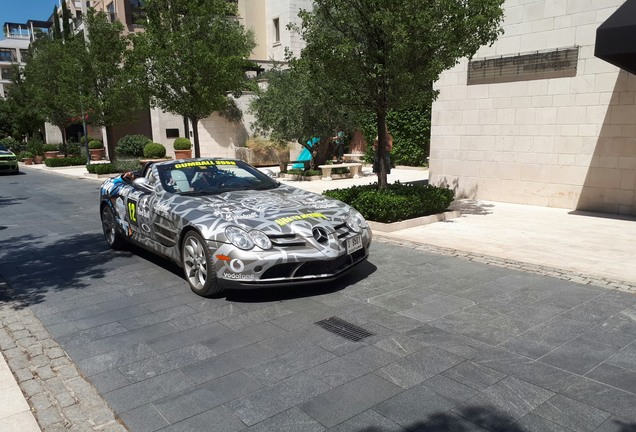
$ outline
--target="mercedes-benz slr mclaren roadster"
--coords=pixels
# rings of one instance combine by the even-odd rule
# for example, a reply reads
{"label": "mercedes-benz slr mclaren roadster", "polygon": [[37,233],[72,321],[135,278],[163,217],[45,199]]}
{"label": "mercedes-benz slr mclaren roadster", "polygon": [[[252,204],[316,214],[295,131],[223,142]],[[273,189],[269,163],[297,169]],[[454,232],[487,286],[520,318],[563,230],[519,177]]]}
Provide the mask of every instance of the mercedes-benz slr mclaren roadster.
{"label": "mercedes-benz slr mclaren roadster", "polygon": [[145,166],[139,177],[132,180],[126,175],[107,180],[101,185],[100,208],[103,231],[108,244],[115,249],[122,249],[130,242],[168,258],[183,267],[186,279],[194,292],[203,296],[219,293],[225,288],[254,287],[309,283],[336,279],[367,258],[372,236],[371,230],[360,213],[348,205],[336,200],[279,183],[264,173],[239,160],[204,158],[153,163]]}

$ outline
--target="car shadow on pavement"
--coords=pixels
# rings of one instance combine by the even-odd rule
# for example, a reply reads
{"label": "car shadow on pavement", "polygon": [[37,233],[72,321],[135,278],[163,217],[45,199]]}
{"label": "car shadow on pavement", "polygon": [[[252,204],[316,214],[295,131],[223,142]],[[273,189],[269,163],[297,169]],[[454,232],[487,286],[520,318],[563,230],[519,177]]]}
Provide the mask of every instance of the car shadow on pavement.
{"label": "car shadow on pavement", "polygon": [[3,239],[3,246],[0,252],[0,273],[8,284],[0,286],[0,302],[11,301],[16,309],[27,307],[43,302],[48,292],[71,290],[81,290],[91,286],[105,275],[107,268],[103,265],[118,257],[131,255],[127,252],[113,252],[105,244],[101,232],[92,234],[76,234],[63,238],[57,237],[53,240],[45,236],[23,235]]}

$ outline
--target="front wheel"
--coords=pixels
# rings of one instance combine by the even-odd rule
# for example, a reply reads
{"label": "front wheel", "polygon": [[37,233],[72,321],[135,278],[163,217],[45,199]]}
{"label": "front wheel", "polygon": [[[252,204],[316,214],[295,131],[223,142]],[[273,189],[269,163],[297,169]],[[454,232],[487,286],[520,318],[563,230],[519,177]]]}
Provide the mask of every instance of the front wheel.
{"label": "front wheel", "polygon": [[111,208],[104,204],[101,211],[101,219],[104,236],[108,244],[112,249],[119,250],[124,249],[127,245],[125,238],[120,233],[117,228],[114,214]]}
{"label": "front wheel", "polygon": [[184,239],[182,247],[182,265],[184,270],[184,274],[193,292],[201,296],[205,297],[220,293],[223,289],[218,280],[212,264],[211,253],[202,237],[197,233],[193,231],[187,233]]}

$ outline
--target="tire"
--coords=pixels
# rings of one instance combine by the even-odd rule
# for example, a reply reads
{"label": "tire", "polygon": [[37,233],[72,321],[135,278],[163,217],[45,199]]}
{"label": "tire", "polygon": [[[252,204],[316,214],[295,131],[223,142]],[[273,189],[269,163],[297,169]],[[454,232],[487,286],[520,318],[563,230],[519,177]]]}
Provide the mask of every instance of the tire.
{"label": "tire", "polygon": [[117,228],[113,211],[108,205],[103,205],[101,212],[101,219],[104,236],[109,246],[115,250],[121,250],[125,249],[127,245],[127,241],[121,234]]}
{"label": "tire", "polygon": [[181,256],[184,275],[193,292],[201,296],[206,297],[222,292],[223,288],[216,276],[216,273],[213,267],[211,253],[202,237],[197,232],[191,231],[185,235],[182,245]]}

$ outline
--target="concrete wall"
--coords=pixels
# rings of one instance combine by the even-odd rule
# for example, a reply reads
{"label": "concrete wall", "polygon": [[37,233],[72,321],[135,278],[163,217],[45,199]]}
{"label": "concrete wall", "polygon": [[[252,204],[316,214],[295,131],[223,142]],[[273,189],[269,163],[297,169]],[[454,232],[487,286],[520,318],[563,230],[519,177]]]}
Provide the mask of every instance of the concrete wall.
{"label": "concrete wall", "polygon": [[433,184],[448,184],[456,189],[459,196],[499,201],[636,215],[636,77],[593,56],[596,28],[622,4],[624,0],[585,1],[579,0],[506,0],[505,34],[491,47],[483,47],[474,58],[514,54],[542,50],[579,46],[578,69],[574,77],[467,86],[467,59],[443,74],[435,86],[441,93],[433,106],[430,167],[430,179]]}

